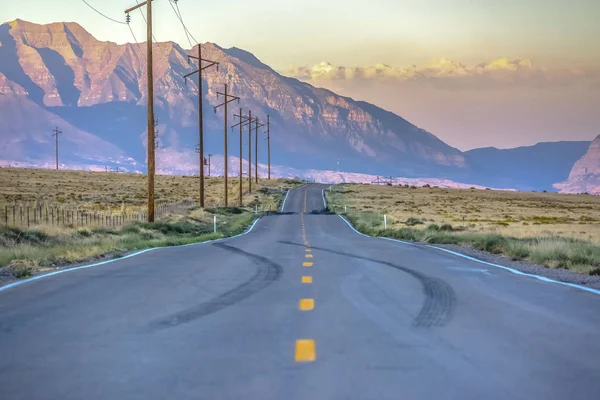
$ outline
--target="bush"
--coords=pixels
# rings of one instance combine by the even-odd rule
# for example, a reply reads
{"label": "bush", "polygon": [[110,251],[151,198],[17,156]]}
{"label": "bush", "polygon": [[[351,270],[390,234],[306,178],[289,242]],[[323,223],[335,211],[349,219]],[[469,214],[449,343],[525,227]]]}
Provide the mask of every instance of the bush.
{"label": "bush", "polygon": [[440,226],[436,224],[430,224],[427,228],[427,230],[434,231],[440,231]]}
{"label": "bush", "polygon": [[122,228],[121,227],[121,232],[127,234],[139,234],[140,232],[140,227],[134,224],[130,224],[132,225],[127,225]]}
{"label": "bush", "polygon": [[212,208],[206,209],[206,213],[207,212],[218,215],[238,215],[243,213],[245,211],[238,207],[215,207],[217,208]]}
{"label": "bush", "polygon": [[408,226],[413,226],[423,224],[423,223],[420,219],[412,217],[410,217],[403,223]]}
{"label": "bush", "polygon": [[450,232],[456,231],[452,225],[448,224],[442,224],[440,228],[441,231]]}
{"label": "bush", "polygon": [[48,241],[49,237],[45,233],[35,230],[24,230],[16,227],[4,226],[0,228],[0,244],[6,246],[10,243],[19,244],[27,244],[38,245]]}
{"label": "bush", "polygon": [[37,269],[30,263],[25,260],[13,260],[9,266],[9,271],[15,278],[20,279],[26,278],[32,276]]}

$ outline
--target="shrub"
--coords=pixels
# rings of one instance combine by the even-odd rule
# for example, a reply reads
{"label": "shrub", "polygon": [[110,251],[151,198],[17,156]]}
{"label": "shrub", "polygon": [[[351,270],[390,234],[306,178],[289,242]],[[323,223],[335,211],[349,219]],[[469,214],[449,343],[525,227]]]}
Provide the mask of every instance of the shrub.
{"label": "shrub", "polygon": [[420,219],[412,217],[410,217],[403,223],[408,226],[413,226],[423,224],[423,223]]}
{"label": "shrub", "polygon": [[140,233],[140,229],[137,225],[133,224],[129,225],[127,225],[122,228],[121,227],[121,232],[127,234],[136,234]]}
{"label": "shrub", "polygon": [[36,272],[36,267],[32,263],[25,260],[13,260],[9,266],[9,271],[15,278],[20,279],[26,278],[31,276]]}
{"label": "shrub", "polygon": [[38,245],[45,242],[50,238],[45,233],[35,230],[26,230],[15,227],[5,226],[0,227],[0,244],[7,245],[10,243],[19,244],[27,244]]}
{"label": "shrub", "polygon": [[439,231],[440,230],[440,226],[436,224],[430,224],[427,228],[427,230],[435,231]]}
{"label": "shrub", "polygon": [[442,224],[440,228],[441,231],[451,232],[455,230],[452,225],[448,224]]}

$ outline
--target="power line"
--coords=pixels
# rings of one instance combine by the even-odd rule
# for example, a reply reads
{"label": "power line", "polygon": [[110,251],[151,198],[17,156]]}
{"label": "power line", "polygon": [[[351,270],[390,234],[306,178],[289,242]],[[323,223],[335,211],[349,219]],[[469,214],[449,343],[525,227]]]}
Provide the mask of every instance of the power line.
{"label": "power line", "polygon": [[[152,34],[152,38],[155,44],[157,44],[157,46],[165,58],[168,58],[167,54],[164,51],[156,39],[154,35],[155,34]],[[145,16],[140,7],[139,9],[140,13],[146,24],[147,24],[147,21]],[[139,4],[138,0],[136,0],[136,2],[139,6]]]}
{"label": "power line", "polygon": [[[176,0],[175,1],[169,0],[171,7],[175,13],[177,17],[181,23],[184,29],[186,35],[187,37],[189,33],[188,42],[190,42],[190,46],[193,47],[193,45],[190,40],[189,38],[190,36],[193,40],[193,41],[199,44],[199,43],[193,36],[185,24],[182,17],[182,14],[179,8],[178,3]],[[172,6],[174,2],[176,9]]]}
{"label": "power line", "polygon": [[128,24],[125,22],[119,21],[107,16],[89,4],[86,0],[82,0],[87,6],[105,18],[113,22],[121,24]]}
{"label": "power line", "polygon": [[130,24],[127,24],[130,31],[133,37],[138,49],[140,53],[141,54],[142,54],[142,50],[136,37],[132,29]]}
{"label": "power line", "polygon": [[182,24],[184,28],[184,32],[188,41],[188,42],[193,49],[193,45],[190,39],[190,37],[181,17],[178,13],[174,6],[173,7],[173,2],[170,0],[169,1],[169,3],[176,16]]}

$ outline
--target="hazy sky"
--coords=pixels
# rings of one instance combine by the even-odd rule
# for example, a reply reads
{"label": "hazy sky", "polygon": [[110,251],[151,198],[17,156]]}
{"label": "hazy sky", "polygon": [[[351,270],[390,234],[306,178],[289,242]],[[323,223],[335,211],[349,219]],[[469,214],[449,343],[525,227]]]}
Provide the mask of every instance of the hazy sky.
{"label": "hazy sky", "polygon": [[[600,0],[241,0],[178,0],[187,26],[197,40],[214,42],[224,47],[236,46],[249,51],[277,70],[291,72],[290,66],[309,68],[294,70],[297,77],[355,98],[369,101],[393,111],[435,134],[452,145],[464,149],[488,145],[509,147],[549,140],[590,139],[600,133],[600,118],[597,105],[600,98]],[[19,18],[38,23],[76,21],[98,39],[124,43],[133,40],[128,28],[105,19],[86,6],[82,0],[0,0],[0,21],[4,22]],[[168,0],[154,0],[155,37],[159,41],[172,40],[187,48],[189,44]],[[100,11],[113,18],[124,22],[124,10],[136,4],[136,0],[86,0]],[[515,70],[477,69],[479,64],[488,64],[502,57],[531,60],[534,66],[518,65]],[[376,67],[377,63],[391,65],[390,76],[375,80],[354,77],[358,67]],[[331,63],[333,70],[344,73],[314,79],[310,68],[324,61]],[[138,11],[132,14],[131,26],[140,42],[145,39],[145,25]],[[438,64],[431,70],[431,61],[444,58],[459,64]],[[407,79],[412,65],[418,75]],[[580,67],[574,73],[564,71]]]}
{"label": "hazy sky", "polygon": [[[378,63],[397,65],[420,63],[432,58],[447,57],[469,63],[501,57],[529,57],[540,63],[587,65],[600,62],[600,0],[297,0],[178,0],[186,23],[196,40],[214,42],[226,47],[235,46],[250,50],[277,70],[292,65],[308,65],[323,61],[344,65],[372,65]],[[127,28],[107,21],[86,6],[82,0],[0,0],[0,21],[7,21],[18,18],[40,23],[60,21],[76,21],[98,38],[120,43],[133,40]],[[156,40],[173,40],[183,45],[187,40],[167,0],[154,0]],[[108,16],[124,21],[124,11],[137,0],[86,0]],[[143,21],[137,12],[132,15],[132,24],[138,37],[143,37]]]}

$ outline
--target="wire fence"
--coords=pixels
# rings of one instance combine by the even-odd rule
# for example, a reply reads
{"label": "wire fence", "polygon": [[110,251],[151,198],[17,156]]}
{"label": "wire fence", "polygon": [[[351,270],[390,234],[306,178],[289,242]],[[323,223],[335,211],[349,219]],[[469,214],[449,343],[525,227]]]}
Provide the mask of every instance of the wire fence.
{"label": "wire fence", "polygon": [[[118,228],[134,221],[142,222],[147,221],[147,212],[140,209],[136,211],[120,211],[94,212],[83,210],[75,210],[52,205],[37,205],[33,206],[17,204],[4,206],[0,211],[0,225],[12,226],[26,228],[40,225],[72,228],[83,227],[99,227]],[[192,201],[182,201],[175,203],[158,203],[155,208],[155,219],[162,219],[174,214],[184,214],[196,203]]]}

